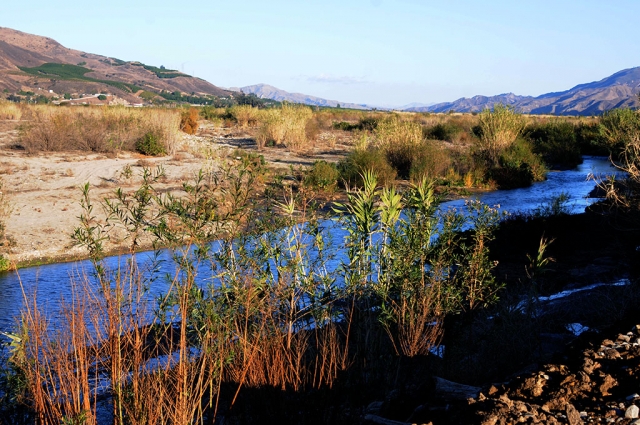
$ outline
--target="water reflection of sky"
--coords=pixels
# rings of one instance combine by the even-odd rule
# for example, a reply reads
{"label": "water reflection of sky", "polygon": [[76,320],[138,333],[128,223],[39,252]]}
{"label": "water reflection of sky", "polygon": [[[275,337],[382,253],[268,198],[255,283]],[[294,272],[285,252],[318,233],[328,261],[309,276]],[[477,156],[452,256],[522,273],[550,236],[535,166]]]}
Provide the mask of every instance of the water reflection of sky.
{"label": "water reflection of sky", "polygon": [[[33,300],[33,294],[37,294],[38,303],[49,315],[52,322],[60,321],[59,304],[62,297],[70,301],[70,281],[92,273],[92,266],[88,260],[74,263],[54,264],[24,269],[17,272],[0,274],[0,330],[14,330],[17,315],[24,302],[22,286],[28,295],[27,300]],[[604,175],[612,174],[616,171],[605,158],[586,157],[584,163],[574,170],[549,173],[546,181],[535,184],[528,188],[491,192],[474,197],[491,206],[499,206],[501,210],[510,212],[523,211],[530,211],[550,202],[562,192],[569,196],[568,206],[573,213],[582,212],[591,201],[585,198],[594,187],[594,182],[586,179],[589,174]],[[346,233],[335,220],[325,220],[320,224],[323,234],[333,248],[326,253],[332,258],[318,274],[330,276],[346,257],[345,251],[335,249],[342,243]],[[168,289],[169,276],[173,276],[175,269],[171,251],[163,251],[158,259],[162,277],[155,280],[151,286],[148,295],[150,300],[156,299],[166,293]],[[205,263],[199,270],[199,281],[202,285],[215,284],[213,273]],[[107,266],[112,269],[125,266],[128,256],[107,258]],[[152,253],[139,253],[136,257],[142,266],[151,264],[154,260]],[[465,199],[443,203],[441,209],[455,208],[463,211]],[[220,244],[213,243],[210,251],[215,252],[220,249]],[[318,255],[313,250],[310,255]]]}

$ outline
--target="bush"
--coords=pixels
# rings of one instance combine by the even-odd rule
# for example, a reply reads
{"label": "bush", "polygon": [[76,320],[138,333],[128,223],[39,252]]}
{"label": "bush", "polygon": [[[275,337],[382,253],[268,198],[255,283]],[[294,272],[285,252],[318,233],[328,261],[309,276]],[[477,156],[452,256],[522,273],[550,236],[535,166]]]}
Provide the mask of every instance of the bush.
{"label": "bush", "polygon": [[160,140],[160,138],[155,134],[151,132],[147,132],[135,145],[137,151],[143,155],[152,156],[156,156],[165,155],[166,151]]}
{"label": "bush", "polygon": [[615,109],[604,113],[600,120],[600,134],[608,147],[611,154],[617,157],[623,153],[629,146],[640,144],[640,113],[631,109],[625,108],[623,109]]}
{"label": "bush", "polygon": [[263,112],[260,117],[260,125],[256,139],[259,149],[271,143],[278,145],[284,143],[286,147],[292,150],[298,150],[302,149],[307,141],[307,124],[312,116],[312,110],[308,107],[292,105],[284,103],[281,109],[270,109]]}
{"label": "bush", "polygon": [[363,187],[363,175],[365,171],[372,171],[377,177],[379,183],[385,187],[393,183],[397,174],[396,170],[390,165],[385,154],[380,149],[372,148],[366,149],[357,149],[353,151],[344,159],[338,163],[338,169],[342,180],[345,186],[354,187]]}
{"label": "bush", "polygon": [[424,128],[424,134],[425,138],[446,141],[453,141],[457,139],[459,134],[463,132],[464,130],[458,126],[450,122],[446,122],[442,123],[439,123],[429,128]]}
{"label": "bush", "polygon": [[198,122],[199,112],[194,106],[185,111],[181,114],[180,130],[186,133],[191,135],[196,134],[198,127]]}
{"label": "bush", "polygon": [[542,156],[546,163],[551,166],[559,167],[574,168],[582,162],[582,158],[579,146],[576,139],[575,126],[569,122],[556,119],[543,124],[531,125],[525,129],[524,136],[533,143],[533,151]]}
{"label": "bush", "polygon": [[0,100],[0,120],[20,120],[22,116],[22,112],[19,106],[12,102]]}
{"label": "bush", "polygon": [[475,131],[480,138],[479,148],[478,150],[492,166],[496,164],[502,152],[513,144],[524,128],[525,122],[523,116],[515,112],[512,107],[496,104],[492,112],[490,109],[486,109],[479,114],[479,124]]}
{"label": "bush", "polygon": [[523,139],[519,138],[507,149],[503,151],[499,158],[497,166],[489,168],[488,175],[490,179],[494,180],[500,189],[509,189],[529,186],[534,182],[544,180],[546,173],[546,169],[541,159],[533,151],[529,142]]}
{"label": "bush", "polygon": [[234,119],[235,119],[239,126],[244,128],[249,127],[253,127],[257,125],[259,121],[261,111],[256,107],[249,105],[239,105],[229,108],[229,115]]}
{"label": "bush", "polygon": [[306,176],[304,182],[306,185],[324,190],[333,190],[337,184],[340,173],[335,164],[324,161],[316,161]]}
{"label": "bush", "polygon": [[150,132],[156,135],[167,153],[173,153],[177,146],[180,121],[180,114],[175,109],[110,107],[90,108],[63,108],[48,106],[28,106],[23,112],[28,120],[20,129],[19,142],[29,152],[43,151],[88,150],[96,152],[109,152],[121,150],[137,151],[136,143]]}

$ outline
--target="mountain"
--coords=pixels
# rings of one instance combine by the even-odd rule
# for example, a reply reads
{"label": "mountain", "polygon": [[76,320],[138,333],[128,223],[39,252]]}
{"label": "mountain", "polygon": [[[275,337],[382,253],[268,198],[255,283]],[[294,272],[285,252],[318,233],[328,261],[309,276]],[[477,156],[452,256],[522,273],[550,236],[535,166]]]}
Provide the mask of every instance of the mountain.
{"label": "mountain", "polygon": [[266,84],[258,84],[239,88],[239,90],[246,94],[255,94],[257,97],[271,99],[278,101],[284,101],[315,106],[334,107],[338,105],[344,108],[367,110],[369,109],[373,109],[374,107],[364,104],[357,104],[340,102],[335,100],[329,100],[309,95],[298,93],[291,93]]}
{"label": "mountain", "polygon": [[58,94],[69,93],[96,93],[103,92],[112,93],[131,101],[140,102],[139,95],[145,91],[153,93],[164,91],[200,95],[228,96],[230,93],[202,79],[193,77],[178,71],[147,65],[133,61],[126,61],[67,48],[51,38],[29,34],[8,28],[0,27],[0,90],[6,90],[10,92],[31,91],[36,94],[53,92]]}
{"label": "mountain", "polygon": [[549,93],[535,97],[529,96],[519,96],[511,93],[494,96],[475,96],[471,98],[462,98],[452,102],[441,103],[425,107],[414,107],[405,109],[406,111],[423,112],[478,112],[486,108],[491,108],[498,103],[512,106],[519,112],[535,114],[575,115],[596,115],[610,109],[622,107],[638,107],[640,103],[637,98],[640,91],[640,66],[620,71],[599,81],[578,85],[566,91]]}

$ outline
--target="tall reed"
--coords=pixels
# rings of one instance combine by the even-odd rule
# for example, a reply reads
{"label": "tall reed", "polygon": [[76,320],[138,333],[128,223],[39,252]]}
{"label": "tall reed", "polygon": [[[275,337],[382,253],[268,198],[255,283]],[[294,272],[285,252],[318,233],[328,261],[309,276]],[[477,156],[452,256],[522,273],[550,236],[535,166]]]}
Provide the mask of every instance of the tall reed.
{"label": "tall reed", "polygon": [[22,116],[22,111],[18,105],[12,102],[7,101],[0,99],[0,120],[20,120]]}

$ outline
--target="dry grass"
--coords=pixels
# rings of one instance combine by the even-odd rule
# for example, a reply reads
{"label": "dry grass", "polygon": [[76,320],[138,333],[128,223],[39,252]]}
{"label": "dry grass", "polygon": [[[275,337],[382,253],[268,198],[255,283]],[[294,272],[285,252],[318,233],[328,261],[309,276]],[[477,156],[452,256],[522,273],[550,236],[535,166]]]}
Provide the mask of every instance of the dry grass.
{"label": "dry grass", "polygon": [[238,124],[240,126],[244,128],[250,127],[254,127],[258,124],[260,120],[261,112],[258,108],[253,107],[250,105],[238,105],[230,108],[229,111],[230,115],[234,117]]}
{"label": "dry grass", "polygon": [[293,151],[299,151],[307,148],[307,125],[313,114],[311,108],[308,107],[284,104],[281,109],[270,109],[263,112],[260,121],[260,125],[256,139],[259,147],[262,148],[270,143],[277,145],[284,144],[289,149]]}
{"label": "dry grass", "polygon": [[100,152],[115,152],[121,150],[135,150],[135,143],[148,133],[156,135],[170,155],[176,151],[179,137],[180,113],[175,110],[155,108],[136,109],[120,107],[80,108],[69,108],[46,106],[28,107],[26,116],[30,120],[21,127],[19,143],[30,152],[45,151],[59,151],[78,150]]}
{"label": "dry grass", "polygon": [[12,102],[5,101],[0,99],[0,120],[20,120],[22,116],[22,111],[19,106]]}

